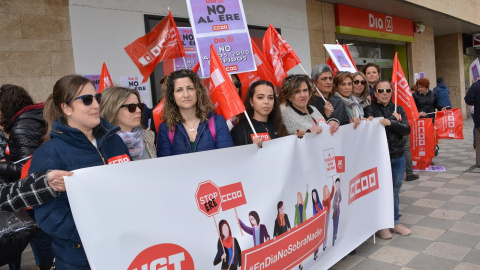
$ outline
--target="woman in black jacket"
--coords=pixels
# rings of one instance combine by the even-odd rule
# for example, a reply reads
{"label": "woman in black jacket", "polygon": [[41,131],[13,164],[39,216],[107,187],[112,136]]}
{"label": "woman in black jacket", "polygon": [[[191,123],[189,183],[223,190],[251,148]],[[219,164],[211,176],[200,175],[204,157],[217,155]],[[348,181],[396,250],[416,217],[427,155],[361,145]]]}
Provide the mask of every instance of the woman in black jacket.
{"label": "woman in black jacket", "polygon": [[[379,121],[385,128],[390,156],[392,175],[394,199],[394,219],[395,223],[394,232],[403,235],[408,235],[412,232],[407,228],[399,223],[399,192],[401,188],[406,166],[404,154],[404,143],[403,136],[410,134],[410,127],[404,110],[401,106],[397,106],[397,111],[395,111],[395,104],[391,101],[392,93],[392,89],[391,84],[387,81],[379,81],[375,87],[374,95],[372,98],[372,104],[364,109],[365,117],[371,119],[374,117],[384,117]],[[393,238],[389,229],[382,229],[377,232],[378,236],[384,239]]]}

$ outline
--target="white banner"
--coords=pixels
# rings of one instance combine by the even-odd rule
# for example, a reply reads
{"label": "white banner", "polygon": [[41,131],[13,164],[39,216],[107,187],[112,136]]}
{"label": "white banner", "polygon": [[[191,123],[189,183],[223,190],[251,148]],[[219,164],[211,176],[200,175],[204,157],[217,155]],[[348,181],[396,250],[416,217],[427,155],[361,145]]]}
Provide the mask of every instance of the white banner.
{"label": "white banner", "polygon": [[[126,163],[77,170],[66,182],[71,209],[92,269],[127,269],[132,270],[174,269],[220,269],[224,252],[229,260],[241,263],[240,269],[292,269],[303,263],[304,269],[328,269],[378,230],[393,227],[393,197],[390,162],[385,130],[377,118],[372,121],[363,121],[355,131],[351,125],[342,126],[332,137],[326,129],[320,135],[308,134],[302,139],[290,136],[265,142],[261,149],[253,145]],[[216,229],[222,223],[219,229],[224,235],[231,234],[234,238],[230,252],[224,250],[232,243],[227,240],[222,248]],[[328,172],[324,162],[334,154],[338,169]],[[275,227],[281,223],[287,227],[288,220],[291,227],[281,235],[274,237]],[[277,208],[279,201],[283,202],[284,219],[279,219]],[[260,225],[257,231],[251,228],[257,220],[251,211],[255,211]],[[236,212],[244,225],[242,230],[236,218]],[[318,208],[313,204],[312,197],[321,202]],[[321,211],[314,215],[314,208]],[[313,258],[318,249],[318,258]]]}

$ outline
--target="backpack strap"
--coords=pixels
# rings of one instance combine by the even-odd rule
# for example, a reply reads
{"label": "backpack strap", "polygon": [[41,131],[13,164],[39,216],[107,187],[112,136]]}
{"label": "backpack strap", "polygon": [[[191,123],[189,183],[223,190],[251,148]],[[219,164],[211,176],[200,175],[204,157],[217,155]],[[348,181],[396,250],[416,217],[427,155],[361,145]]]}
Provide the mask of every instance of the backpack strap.
{"label": "backpack strap", "polygon": [[215,127],[214,116],[210,117],[210,118],[208,122],[208,127],[213,138],[214,144],[216,140],[216,132]]}
{"label": "backpack strap", "polygon": [[168,131],[168,135],[170,143],[173,145],[173,141],[175,133],[175,125],[173,131],[169,129]]}

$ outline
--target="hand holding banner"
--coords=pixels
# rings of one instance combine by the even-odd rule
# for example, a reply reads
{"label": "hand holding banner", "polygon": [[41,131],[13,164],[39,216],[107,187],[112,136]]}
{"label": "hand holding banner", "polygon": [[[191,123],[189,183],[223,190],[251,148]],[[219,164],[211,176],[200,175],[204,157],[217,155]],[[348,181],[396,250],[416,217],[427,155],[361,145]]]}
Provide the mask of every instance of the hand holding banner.
{"label": "hand holding banner", "polygon": [[101,74],[99,83],[98,92],[98,93],[102,93],[102,91],[106,88],[111,87],[113,86],[113,82],[106,66],[105,61],[102,66]]}
{"label": "hand holding banner", "polygon": [[211,58],[210,67],[209,92],[212,101],[216,107],[216,112],[228,119],[245,111],[245,107],[240,98],[233,83],[230,78],[223,65],[212,43],[210,50],[210,60]]}
{"label": "hand holding banner", "polygon": [[124,48],[124,49],[138,68],[144,78],[142,82],[146,82],[148,78],[158,63],[166,59],[172,59],[186,56],[184,49],[183,44],[171,12],[169,10],[169,14],[161,21],[147,34],[139,38]]}

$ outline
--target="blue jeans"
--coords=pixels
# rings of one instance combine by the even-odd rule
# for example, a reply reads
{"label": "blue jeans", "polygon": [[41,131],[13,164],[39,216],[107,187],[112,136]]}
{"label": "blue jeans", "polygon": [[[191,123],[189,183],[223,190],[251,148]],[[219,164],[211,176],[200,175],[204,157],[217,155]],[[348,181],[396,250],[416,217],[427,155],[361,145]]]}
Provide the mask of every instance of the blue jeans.
{"label": "blue jeans", "polygon": [[90,270],[90,267],[88,266],[82,267],[71,265],[57,258],[56,259],[55,263],[56,267],[55,269],[60,270]]}
{"label": "blue jeans", "polygon": [[402,186],[402,182],[405,172],[406,166],[405,159],[404,155],[400,157],[395,159],[391,159],[392,180],[393,182],[394,204],[394,216],[395,224],[399,224],[399,193]]}

